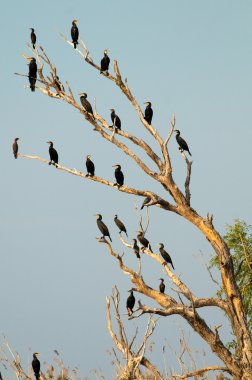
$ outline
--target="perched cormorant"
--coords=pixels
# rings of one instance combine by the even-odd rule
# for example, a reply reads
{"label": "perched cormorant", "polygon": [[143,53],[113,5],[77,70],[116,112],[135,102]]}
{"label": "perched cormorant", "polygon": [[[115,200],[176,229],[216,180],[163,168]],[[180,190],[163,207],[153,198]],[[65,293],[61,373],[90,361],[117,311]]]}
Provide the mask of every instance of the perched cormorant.
{"label": "perched cormorant", "polygon": [[72,23],[71,32],[72,42],[74,45],[75,50],[76,48],[78,43],[79,31],[77,25],[79,21],[77,20],[73,20]]}
{"label": "perched cormorant", "polygon": [[140,210],[141,210],[146,206],[148,205],[151,200],[151,197],[147,196],[143,202],[141,207]]}
{"label": "perched cormorant", "polygon": [[118,186],[123,186],[124,182],[124,175],[122,171],[121,170],[121,166],[119,165],[113,165],[112,167],[116,168],[115,169],[115,175],[116,181]]}
{"label": "perched cormorant", "polygon": [[13,153],[16,160],[18,156],[18,145],[17,140],[18,142],[19,138],[15,138],[14,142],[13,143]]}
{"label": "perched cormorant", "polygon": [[111,127],[112,129],[115,125],[116,128],[121,130],[121,121],[119,117],[117,117],[119,116],[115,114],[115,110],[113,109],[111,109],[111,118],[113,125]]}
{"label": "perched cormorant", "polygon": [[180,136],[180,132],[179,130],[175,130],[176,134],[176,139],[178,144],[182,151],[189,151],[187,152],[191,155],[189,148],[185,140]]}
{"label": "perched cormorant", "polygon": [[108,54],[108,50],[106,48],[104,51],[104,56],[101,60],[101,68],[100,73],[104,72],[108,72],[109,69],[110,59],[107,54]]}
{"label": "perched cormorant", "polygon": [[136,239],[132,239],[133,243],[134,242],[133,246],[134,252],[137,258],[140,259],[140,253],[139,255],[140,251],[138,244],[137,246],[137,241]]}
{"label": "perched cormorant", "polygon": [[97,217],[97,225],[101,232],[103,236],[101,237],[105,238],[107,235],[112,243],[112,239],[111,239],[109,231],[107,227],[103,221],[102,220],[102,216],[103,215],[99,214],[94,215]]}
{"label": "perched cormorant", "polygon": [[161,282],[159,286],[160,292],[163,293],[165,292],[165,288],[164,279],[162,278],[159,279]]}
{"label": "perched cormorant", "polygon": [[37,76],[37,66],[36,59],[34,58],[28,58],[29,62],[30,60],[29,67],[29,74],[28,74],[30,85],[31,91],[33,92],[35,91],[35,87]]}
{"label": "perched cormorant", "polygon": [[33,49],[35,49],[36,39],[36,35],[34,31],[34,28],[30,28],[31,32],[30,37],[31,37],[31,41],[33,46]]}
{"label": "perched cormorant", "polygon": [[128,298],[127,297],[126,307],[128,312],[128,316],[131,316],[133,314],[133,310],[135,303],[135,298],[133,292],[133,290],[129,290],[130,294]]}
{"label": "perched cormorant", "polygon": [[40,378],[40,362],[37,357],[38,353],[34,353],[33,355],[32,366],[36,379],[37,380]]}
{"label": "perched cormorant", "polygon": [[58,164],[58,154],[54,147],[53,146],[53,142],[51,141],[46,142],[49,144],[50,144],[49,149],[50,160],[49,165],[51,165],[53,160],[53,165]]}
{"label": "perched cormorant", "polygon": [[153,115],[153,111],[151,107],[151,102],[146,102],[143,104],[146,104],[145,115],[144,119],[151,125]]}
{"label": "perched cormorant", "polygon": [[166,263],[163,264],[169,263],[167,264],[171,264],[172,267],[175,271],[175,269],[172,262],[170,255],[166,251],[164,248],[164,244],[163,243],[159,243],[158,246],[160,247],[159,249],[161,256],[162,256]]}
{"label": "perched cormorant", "polygon": [[64,86],[63,85],[60,81],[59,77],[56,75],[56,77],[54,77],[54,83],[60,92],[65,92]]}
{"label": "perched cormorant", "polygon": [[137,238],[142,245],[143,247],[148,249],[152,252],[153,252],[151,246],[149,242],[144,236],[144,235],[143,231],[138,231],[138,233]]}
{"label": "perched cormorant", "polygon": [[122,232],[126,232],[125,233],[128,238],[127,232],[125,226],[121,221],[122,220],[119,220],[117,215],[115,215],[114,220],[115,223],[118,227],[120,231],[120,233]]}
{"label": "perched cormorant", "polygon": [[87,155],[86,158],[86,166],[88,174],[88,176],[94,176],[95,174],[95,166],[93,162],[91,160],[91,155]]}
{"label": "perched cormorant", "polygon": [[86,98],[87,98],[87,94],[85,93],[81,93],[79,94],[80,96],[80,100],[82,105],[86,112],[87,112],[93,115],[93,111],[92,107],[90,103]]}

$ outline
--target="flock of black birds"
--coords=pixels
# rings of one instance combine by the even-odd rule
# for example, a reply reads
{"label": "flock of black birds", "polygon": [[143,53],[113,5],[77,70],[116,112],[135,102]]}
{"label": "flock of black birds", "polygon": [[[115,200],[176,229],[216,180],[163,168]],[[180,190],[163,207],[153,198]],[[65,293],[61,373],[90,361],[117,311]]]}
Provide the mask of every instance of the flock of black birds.
{"label": "flock of black birds", "polygon": [[[140,254],[142,252],[146,249],[153,253],[149,240],[145,237],[145,233],[141,230],[138,231],[137,239],[132,239],[133,243],[134,241],[132,248],[136,256],[139,260],[141,259]],[[109,230],[106,224],[103,222],[101,214],[96,214],[97,221],[97,225],[102,234],[102,239],[106,239],[104,238],[108,237],[112,243],[112,240]],[[158,243],[159,251],[164,261],[162,265],[170,264],[175,271],[172,260],[168,252],[164,248],[164,243]],[[133,289],[129,290],[130,294],[127,299],[126,306],[129,316],[132,315],[135,303],[135,299]],[[114,220],[115,223],[119,229],[120,235],[123,231],[128,238],[128,236],[126,228],[123,222],[119,219],[117,215],[115,215]],[[160,278],[161,282],[159,288],[161,293],[164,293],[165,289],[164,279]],[[138,239],[140,246],[136,243]]]}
{"label": "flock of black birds", "polygon": [[[146,249],[153,253],[150,243],[145,236],[144,232],[140,230],[137,235],[137,239],[134,238],[132,248],[138,260],[140,260],[140,253]],[[31,91],[34,92],[37,78],[37,66],[36,59],[28,57],[29,63],[29,71],[28,75]],[[103,239],[107,237],[112,241],[108,228],[102,220],[102,214],[96,214],[97,220],[97,225],[102,234]],[[49,165],[58,165],[59,159],[57,152],[52,141],[48,141],[49,147],[49,152],[50,160]],[[79,20],[73,20],[71,30],[72,42],[75,50],[77,48],[79,35],[79,31],[77,25]],[[164,260],[163,265],[170,264],[175,271],[171,257],[165,249],[163,243],[158,243],[159,249],[161,255]],[[87,99],[87,94],[83,92],[80,95],[80,101],[85,111],[93,116],[93,111],[92,106]],[[189,148],[185,140],[180,135],[180,131],[175,129],[176,135],[176,140],[181,151],[186,151],[191,155]],[[113,166],[115,169],[116,186],[124,186],[124,175],[119,164]],[[103,58],[101,60],[101,64],[100,73],[108,73],[110,61],[107,49],[105,49]],[[153,115],[153,111],[151,102],[145,102],[146,107],[144,113],[144,120],[151,126]],[[126,302],[126,306],[129,316],[132,315],[135,303],[135,299],[133,289],[129,290],[130,294]],[[39,380],[40,374],[40,362],[37,357],[38,353],[34,353],[33,356],[32,366],[36,380]],[[111,109],[111,120],[113,124],[109,127],[121,130],[121,121],[119,117],[115,112],[115,109]],[[95,176],[95,166],[91,159],[91,155],[86,155],[86,167],[88,176]],[[128,238],[126,227],[116,214],[113,220],[119,229],[119,233],[124,232]],[[34,28],[30,28],[31,32],[30,36],[33,49],[36,49],[36,40],[37,40]],[[18,142],[19,138],[15,138],[13,144],[13,150],[14,158],[17,159],[18,155]],[[58,76],[56,76],[55,83],[59,91],[64,91],[64,88],[60,81]],[[165,293],[165,288],[164,279],[160,278],[160,283],[159,287],[160,293]],[[151,198],[147,197],[144,201],[141,208],[142,209],[150,203]],[[138,239],[140,246],[137,243]]]}

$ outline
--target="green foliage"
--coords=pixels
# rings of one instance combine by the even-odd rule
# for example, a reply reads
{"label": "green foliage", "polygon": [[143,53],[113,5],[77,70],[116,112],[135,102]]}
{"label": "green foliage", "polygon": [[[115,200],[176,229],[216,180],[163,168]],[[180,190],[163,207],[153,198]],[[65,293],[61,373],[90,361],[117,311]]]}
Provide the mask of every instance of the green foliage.
{"label": "green foliage", "polygon": [[[247,316],[248,326],[252,332],[252,226],[247,224],[246,222],[238,219],[236,219],[234,225],[227,225],[226,230],[227,231],[224,239],[228,246],[230,250],[232,257],[233,261],[234,269],[238,286],[242,295],[245,311]],[[211,261],[211,267],[219,267],[218,257],[214,257]],[[218,296],[223,297],[224,294],[223,289],[219,289],[217,293]]]}

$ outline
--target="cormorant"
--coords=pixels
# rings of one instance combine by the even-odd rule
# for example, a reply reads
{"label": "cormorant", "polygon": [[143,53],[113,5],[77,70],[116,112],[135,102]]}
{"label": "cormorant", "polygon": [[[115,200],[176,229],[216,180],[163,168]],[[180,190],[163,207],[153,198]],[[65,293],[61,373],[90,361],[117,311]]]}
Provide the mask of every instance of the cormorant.
{"label": "cormorant", "polygon": [[31,32],[30,37],[31,37],[31,41],[33,46],[33,49],[35,49],[36,39],[36,35],[34,31],[34,28],[30,28]]}
{"label": "cormorant", "polygon": [[65,92],[64,86],[63,85],[60,81],[58,76],[56,74],[56,77],[54,77],[54,82],[56,86],[60,92]]}
{"label": "cormorant", "polygon": [[88,174],[88,176],[94,176],[95,174],[95,168],[94,164],[91,160],[91,155],[87,155],[86,158],[86,166]]}
{"label": "cormorant", "polygon": [[143,104],[146,104],[145,115],[144,119],[151,125],[153,115],[153,111],[151,107],[151,102],[146,102]]}
{"label": "cormorant", "polygon": [[182,151],[188,151],[188,154],[189,152],[190,156],[192,156],[190,152],[189,148],[185,140],[180,136],[180,132],[179,130],[175,130],[176,134],[176,139],[179,146]]}
{"label": "cormorant", "polygon": [[134,252],[137,258],[140,259],[140,253],[139,255],[140,250],[138,244],[137,246],[137,241],[136,239],[132,239],[133,243],[134,242],[133,246]]}
{"label": "cormorant", "polygon": [[159,279],[161,282],[159,286],[160,292],[163,293],[165,292],[165,288],[164,279],[162,278]]}
{"label": "cormorant", "polygon": [[37,76],[37,68],[36,59],[34,58],[28,58],[29,62],[30,60],[29,67],[29,71],[28,78],[29,76],[30,87],[32,92],[35,92],[35,87]]}
{"label": "cormorant", "polygon": [[77,20],[73,20],[72,23],[71,31],[72,43],[74,44],[74,48],[75,50],[78,43],[79,31],[77,25],[79,21]]}
{"label": "cormorant", "polygon": [[124,175],[122,171],[121,170],[121,166],[119,165],[113,165],[112,167],[116,168],[115,169],[115,175],[116,181],[118,186],[123,186],[124,182]]}
{"label": "cormorant", "polygon": [[15,138],[14,142],[13,143],[13,153],[16,160],[18,156],[18,145],[17,140],[18,142],[19,138]]}
{"label": "cormorant", "polygon": [[132,288],[130,291],[129,289],[130,294],[128,298],[127,297],[126,307],[128,312],[128,316],[131,316],[133,314],[133,310],[135,303],[135,299]]}
{"label": "cormorant", "polygon": [[172,262],[170,255],[166,251],[164,248],[164,244],[163,243],[159,243],[158,246],[160,247],[159,249],[161,256],[162,256],[166,263],[163,264],[169,263],[167,264],[171,264],[172,267],[175,271],[175,269]]}
{"label": "cormorant", "polygon": [[58,164],[58,154],[54,147],[53,146],[53,142],[51,141],[46,142],[49,144],[50,144],[49,149],[50,160],[49,165],[51,165],[53,160],[53,165]]}
{"label": "cormorant", "polygon": [[40,362],[37,357],[38,353],[34,353],[33,355],[32,366],[36,379],[37,380],[40,378]]}
{"label": "cormorant", "polygon": [[120,233],[123,232],[125,232],[126,236],[128,237],[126,229],[124,224],[119,220],[117,215],[115,215],[114,220],[115,223],[118,227],[120,231]]}
{"label": "cormorant", "polygon": [[146,206],[147,206],[150,201],[151,201],[151,197],[147,196],[143,202],[141,207],[140,210],[141,210]]}
{"label": "cormorant", "polygon": [[142,231],[138,231],[138,233],[137,238],[142,245],[143,247],[148,249],[153,253],[151,246],[148,240],[144,237],[144,233]]}
{"label": "cormorant", "polygon": [[115,125],[116,128],[121,130],[121,121],[119,117],[117,117],[119,116],[115,114],[115,110],[113,109],[111,109],[111,118],[113,125],[111,127],[112,129]]}
{"label": "cormorant", "polygon": [[103,221],[102,220],[102,216],[103,215],[99,214],[94,215],[97,217],[97,225],[100,230],[101,231],[103,236],[102,236],[104,239],[107,235],[112,243],[112,239],[111,239],[109,231],[107,227]]}
{"label": "cormorant", "polygon": [[86,98],[87,98],[87,94],[85,93],[81,93],[79,94],[80,96],[80,100],[82,105],[86,112],[87,112],[93,115],[93,111],[92,107],[90,103]]}
{"label": "cormorant", "polygon": [[107,54],[108,54],[108,50],[106,48],[104,51],[104,56],[101,60],[101,68],[100,73],[105,72],[103,71],[108,72],[109,69],[110,59]]}

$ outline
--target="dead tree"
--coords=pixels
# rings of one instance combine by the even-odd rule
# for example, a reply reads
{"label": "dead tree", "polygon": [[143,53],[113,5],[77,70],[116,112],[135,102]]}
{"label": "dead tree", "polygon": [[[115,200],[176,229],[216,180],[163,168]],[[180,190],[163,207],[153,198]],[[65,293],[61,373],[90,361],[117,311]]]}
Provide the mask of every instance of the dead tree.
{"label": "dead tree", "polygon": [[[114,63],[114,75],[106,72],[102,73],[107,79],[114,83],[128,100],[137,113],[142,126],[156,142],[159,148],[158,153],[142,139],[125,131],[110,127],[108,122],[97,111],[94,102],[94,115],[85,111],[81,105],[77,102],[68,81],[65,88],[56,84],[57,75],[55,67],[42,47],[35,50],[28,47],[39,63],[36,89],[45,95],[65,102],[80,112],[89,123],[91,128],[109,143],[113,144],[133,160],[138,167],[148,176],[160,184],[167,191],[168,199],[148,190],[130,187],[124,185],[119,187],[104,178],[87,175],[74,169],[70,169],[59,164],[55,166],[59,169],[90,181],[94,181],[110,187],[115,191],[121,192],[147,198],[148,207],[154,206],[178,215],[187,220],[203,233],[219,259],[222,283],[225,294],[225,300],[214,297],[208,298],[199,298],[165,265],[164,270],[175,286],[179,294],[184,296],[186,303],[177,301],[168,294],[162,294],[148,286],[140,275],[124,265],[122,258],[114,252],[111,245],[105,240],[107,246],[110,252],[118,261],[120,268],[129,274],[137,292],[141,293],[153,299],[159,304],[159,308],[152,308],[145,305],[140,305],[138,316],[134,312],[133,319],[147,313],[160,315],[165,317],[176,314],[184,318],[197,334],[203,339],[224,365],[224,370],[237,379],[252,379],[252,343],[251,334],[248,328],[244,309],[240,292],[236,282],[231,255],[228,247],[214,226],[212,214],[201,216],[191,205],[190,183],[192,162],[189,161],[182,150],[181,154],[186,164],[187,171],[184,189],[180,189],[174,180],[168,146],[175,127],[175,115],[171,121],[171,128],[165,139],[146,121],[139,105],[128,85],[127,79],[123,80],[116,59]],[[211,329],[200,316],[197,310],[204,307],[216,307],[224,311],[226,316],[230,323],[239,351],[239,358],[228,349],[220,339],[217,328]],[[83,61],[100,74],[100,67],[93,60],[87,47],[81,42],[73,52],[79,54]],[[131,142],[145,153],[155,166],[157,170],[152,170],[126,143]],[[37,156],[19,154],[19,157],[38,160],[48,165],[48,160]],[[145,254],[162,265],[163,261],[157,255],[145,249]],[[214,370],[215,368],[200,369],[199,373]],[[51,72],[47,77],[44,73],[47,68]],[[73,45],[63,35],[62,37],[67,43]],[[28,76],[23,74],[18,75]]]}

